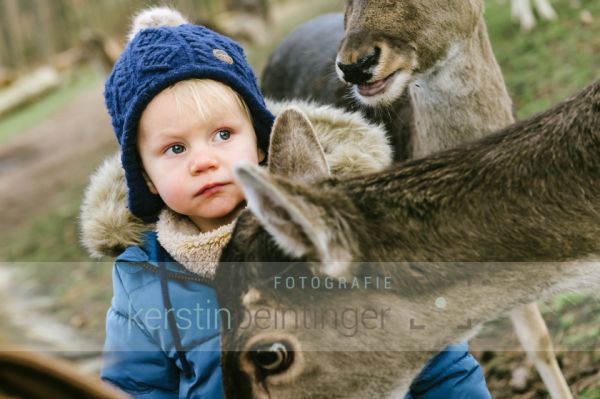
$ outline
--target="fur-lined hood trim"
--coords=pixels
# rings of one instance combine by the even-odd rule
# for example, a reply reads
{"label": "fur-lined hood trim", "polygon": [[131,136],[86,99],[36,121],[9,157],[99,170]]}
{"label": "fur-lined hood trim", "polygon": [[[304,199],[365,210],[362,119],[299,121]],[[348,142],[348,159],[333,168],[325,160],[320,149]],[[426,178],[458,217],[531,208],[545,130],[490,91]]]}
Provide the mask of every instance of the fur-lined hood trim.
{"label": "fur-lined hood trim", "polygon": [[[269,109],[276,115],[289,106],[293,106],[303,111],[312,123],[326,156],[332,175],[360,174],[378,171],[390,165],[392,161],[392,153],[383,126],[370,124],[360,113],[352,113],[336,108],[303,101],[295,101],[281,102],[267,101]],[[119,153],[106,159],[93,175],[84,195],[80,216],[81,242],[92,257],[116,256],[129,246],[141,244],[142,232],[154,229],[155,225],[147,225],[130,213],[127,207],[127,189]]]}

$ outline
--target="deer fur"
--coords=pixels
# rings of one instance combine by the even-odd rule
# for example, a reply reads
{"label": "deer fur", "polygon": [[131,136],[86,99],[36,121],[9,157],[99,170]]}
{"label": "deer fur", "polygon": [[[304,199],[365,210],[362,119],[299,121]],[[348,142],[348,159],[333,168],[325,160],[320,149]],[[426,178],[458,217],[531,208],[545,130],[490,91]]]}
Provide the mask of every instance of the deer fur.
{"label": "deer fur", "polygon": [[360,112],[368,120],[374,123],[384,125],[392,148],[395,162],[410,158],[410,139],[412,132],[412,113],[408,91],[397,101],[383,108],[377,107],[366,107],[353,97],[351,88],[338,79],[335,68],[335,60],[339,44],[344,35],[343,16],[340,12],[319,16],[300,26],[284,39],[270,56],[261,77],[261,90],[265,96],[280,101],[302,99],[328,104],[354,112]]}
{"label": "deer fur", "polygon": [[[265,95],[278,99],[293,98],[307,98],[344,107],[351,110],[361,109],[370,120],[385,124],[394,149],[396,161],[424,155],[488,133],[504,126],[512,117],[512,107],[501,72],[493,55],[483,17],[483,0],[458,1],[431,0],[416,2],[400,1],[387,4],[384,0],[356,0],[348,2],[344,16],[337,14],[322,16],[308,23],[289,36],[271,56],[262,77],[262,87]],[[348,82],[338,65],[352,65],[373,52],[375,47],[380,49],[379,63],[365,72],[369,78],[363,81]],[[371,96],[361,95],[358,86],[380,81],[389,77],[388,87],[384,92]],[[348,83],[347,88],[335,79],[335,73]]]}
{"label": "deer fur", "polygon": [[[250,165],[239,166],[235,173],[245,192],[250,211],[241,214],[229,245],[225,248],[215,281],[220,305],[243,317],[222,320],[223,374],[227,398],[265,397],[278,398],[326,397],[330,398],[401,397],[429,357],[449,344],[470,338],[480,324],[514,307],[564,290],[591,289],[600,286],[600,266],[595,263],[600,246],[600,186],[594,184],[600,180],[600,82],[596,82],[573,98],[545,112],[478,141],[391,168],[384,172],[349,178],[316,178],[300,181],[269,175]],[[243,322],[263,309],[321,307],[327,304],[337,309],[347,305],[364,310],[380,305],[393,309],[385,328],[367,329],[347,338],[340,329],[281,328],[251,324],[242,329]],[[357,295],[344,288],[282,291],[273,288],[274,277],[362,277],[370,275],[391,276],[393,283],[389,291],[366,287]],[[266,359],[286,359],[285,368],[265,369],[257,368],[257,356],[268,351],[277,355]],[[298,113],[293,111],[279,117],[295,119],[294,124],[279,122],[278,126],[300,126]],[[439,311],[433,304],[437,297],[445,297],[448,306]],[[411,318],[426,326],[426,332],[411,330]],[[289,141],[311,136],[288,130]]]}
{"label": "deer fur", "polygon": [[[307,53],[307,46],[314,46],[309,55],[317,60],[316,74],[321,77],[328,68],[320,66],[326,57],[331,57],[332,40],[341,38],[336,64],[353,65],[379,48],[379,59],[361,77],[369,81],[356,81],[356,76],[350,76],[354,96],[364,107],[387,110],[379,113],[371,111],[371,118],[380,120],[389,130],[398,160],[408,154],[419,157],[477,138],[513,122],[512,103],[506,90],[502,74],[493,54],[483,16],[483,2],[475,0],[448,3],[439,1],[409,2],[397,2],[386,8],[382,1],[349,1],[344,18],[345,33],[339,33],[340,25],[335,16],[323,16],[292,33],[272,56],[263,79],[263,87],[269,95],[280,97],[285,90],[297,95],[308,97],[318,95],[320,100],[352,107],[330,79],[312,79],[312,85],[304,85],[308,72],[292,62],[282,60],[282,55],[293,60],[298,52]],[[572,397],[553,354],[552,342],[536,304],[530,304],[510,315],[521,342],[555,399]],[[383,93],[372,96],[362,96],[358,86],[383,79],[389,76],[392,81]],[[413,115],[410,139],[406,139],[407,134],[405,90],[410,94]],[[294,80],[282,77],[285,72],[302,80],[297,84],[289,82]],[[348,77],[338,66],[337,71],[342,80]],[[316,90],[315,85],[324,85],[326,90]],[[411,148],[397,148],[410,142]],[[278,77],[277,82],[269,77],[272,73]],[[315,42],[314,37],[326,37]]]}
{"label": "deer fur", "polygon": [[[414,133],[412,137],[412,156],[417,157],[454,146],[458,143],[485,135],[504,126],[512,120],[512,105],[499,67],[493,54],[483,16],[484,1],[476,0],[431,0],[416,2],[396,2],[386,8],[384,1],[353,0],[349,2],[345,14],[345,35],[341,43],[336,62],[338,74],[342,80],[348,81],[348,75],[340,70],[340,65],[354,65],[361,59],[379,49],[380,54],[376,63],[365,73],[365,81],[351,81],[355,98],[367,105],[377,106],[394,103],[408,87],[414,114]],[[360,86],[372,84],[388,78],[387,89],[378,94],[367,96],[361,93]]]}
{"label": "deer fur", "polygon": [[[414,133],[412,137],[412,156],[417,157],[453,147],[459,143],[483,136],[514,121],[512,114],[512,102],[507,92],[502,74],[492,51],[483,15],[483,3],[477,0],[452,2],[450,10],[443,8],[445,2],[431,1],[415,3],[397,2],[392,12],[382,12],[382,2],[357,0],[349,3],[345,17],[346,34],[338,53],[338,63],[349,64],[380,47],[379,62],[374,65],[370,81],[377,81],[392,76],[388,89],[380,95],[364,97],[356,84],[354,92],[357,98],[367,104],[377,104],[394,101],[407,86],[414,113]],[[511,313],[511,318],[520,341],[541,375],[554,399],[568,399],[572,397],[554,355],[551,338],[536,304],[530,304]],[[419,31],[404,47],[395,45],[403,38],[410,38],[413,31]],[[380,37],[381,32],[372,28],[375,17],[383,22],[376,24],[385,34]],[[412,10],[417,16],[409,19],[404,17]],[[391,20],[403,20],[402,24],[393,25]],[[391,33],[384,28],[400,36],[389,38]],[[346,74],[340,73],[342,80]]]}

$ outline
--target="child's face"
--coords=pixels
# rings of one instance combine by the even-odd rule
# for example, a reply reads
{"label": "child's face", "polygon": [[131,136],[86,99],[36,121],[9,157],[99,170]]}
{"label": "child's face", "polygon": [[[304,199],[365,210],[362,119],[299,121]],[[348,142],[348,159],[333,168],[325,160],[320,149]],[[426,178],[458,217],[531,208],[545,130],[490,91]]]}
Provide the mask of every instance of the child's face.
{"label": "child's face", "polygon": [[215,106],[208,110],[201,116],[192,100],[176,102],[175,96],[172,91],[166,90],[157,95],[149,104],[142,114],[138,135],[138,148],[149,183],[150,190],[160,196],[167,206],[179,213],[186,215],[203,231],[208,231],[233,221],[239,211],[244,198],[243,193],[233,180],[232,167],[235,162],[244,161],[257,164],[264,159],[264,154],[257,147],[256,137],[253,125],[240,105],[232,102],[231,106]]}

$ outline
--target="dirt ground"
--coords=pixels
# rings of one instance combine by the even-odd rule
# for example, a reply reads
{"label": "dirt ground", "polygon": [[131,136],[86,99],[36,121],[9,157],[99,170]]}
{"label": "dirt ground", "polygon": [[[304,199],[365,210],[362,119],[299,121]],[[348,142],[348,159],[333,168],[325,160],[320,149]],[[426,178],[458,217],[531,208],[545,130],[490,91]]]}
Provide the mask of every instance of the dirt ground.
{"label": "dirt ground", "polygon": [[[0,206],[4,211],[0,213],[0,239],[9,243],[15,233],[28,228],[38,216],[58,207],[65,191],[80,190],[103,158],[117,149],[109,119],[103,103],[102,86],[98,86],[79,95],[52,117],[32,128],[18,134],[0,147]],[[62,356],[77,362],[79,368],[85,372],[96,373],[99,366],[99,348],[101,341],[88,338],[70,325],[55,317],[54,312],[50,311],[53,300],[41,293],[31,285],[38,282],[21,276],[22,268],[20,264],[0,264],[0,322],[2,326],[0,334],[0,346],[17,344],[30,349],[58,353],[63,350]],[[75,243],[62,243],[67,246]]]}
{"label": "dirt ground", "polygon": [[0,210],[0,239],[10,239],[10,232],[23,226],[54,205],[61,192],[76,184],[81,184],[98,165],[101,159],[116,149],[116,144],[109,119],[104,106],[101,85],[83,94],[49,119],[28,130],[17,135],[0,147]]}
{"label": "dirt ground", "polygon": [[[546,311],[544,317],[550,331],[559,364],[570,388],[576,398],[600,398],[600,348],[597,335],[598,300],[587,296],[584,303],[570,306],[564,312]],[[470,341],[471,352],[482,366],[488,386],[495,399],[544,399],[550,397],[536,370],[520,347],[512,325],[507,316],[485,325],[479,335]],[[567,319],[575,320],[570,326],[566,324]]]}

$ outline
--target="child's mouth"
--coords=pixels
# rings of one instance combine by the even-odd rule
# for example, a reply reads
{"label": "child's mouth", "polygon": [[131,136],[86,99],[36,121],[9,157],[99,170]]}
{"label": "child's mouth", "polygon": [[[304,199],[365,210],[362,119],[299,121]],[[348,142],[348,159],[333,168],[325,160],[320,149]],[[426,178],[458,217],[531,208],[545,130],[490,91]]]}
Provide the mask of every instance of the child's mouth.
{"label": "child's mouth", "polygon": [[207,196],[212,194],[218,191],[223,187],[226,185],[223,183],[211,183],[204,185],[196,194],[196,196]]}

